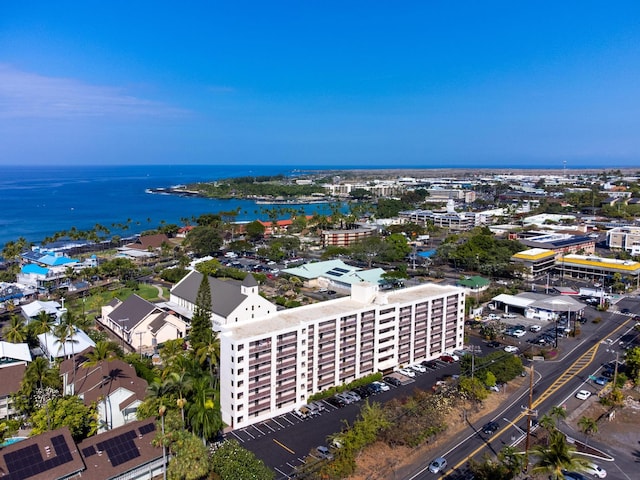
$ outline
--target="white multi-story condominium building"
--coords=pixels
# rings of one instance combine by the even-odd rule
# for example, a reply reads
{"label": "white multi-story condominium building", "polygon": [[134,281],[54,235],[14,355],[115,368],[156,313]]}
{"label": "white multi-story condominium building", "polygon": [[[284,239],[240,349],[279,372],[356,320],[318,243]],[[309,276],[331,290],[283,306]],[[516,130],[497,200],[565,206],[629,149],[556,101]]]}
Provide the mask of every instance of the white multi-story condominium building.
{"label": "white multi-story condominium building", "polygon": [[606,234],[606,240],[607,246],[611,249],[619,249],[624,250],[634,255],[638,255],[640,252],[640,227],[624,226],[626,227],[618,227],[608,230]]}
{"label": "white multi-story condominium building", "polygon": [[282,311],[260,319],[222,325],[220,335],[221,354],[220,377],[220,399],[223,422],[235,429],[279,415],[307,403],[309,396],[333,386],[344,384],[373,373],[392,371],[394,367],[433,358],[462,347],[463,337],[465,293],[461,287],[427,284],[383,293],[374,285],[365,282],[352,286],[351,296]]}

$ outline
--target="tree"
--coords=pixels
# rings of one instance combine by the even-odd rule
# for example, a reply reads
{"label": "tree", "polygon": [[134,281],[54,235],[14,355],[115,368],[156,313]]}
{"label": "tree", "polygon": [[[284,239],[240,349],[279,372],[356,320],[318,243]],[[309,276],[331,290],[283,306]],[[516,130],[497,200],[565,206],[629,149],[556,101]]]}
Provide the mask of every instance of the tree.
{"label": "tree", "polygon": [[58,388],[60,385],[60,376],[57,368],[50,368],[47,360],[43,357],[35,357],[31,363],[27,366],[22,380],[20,393],[28,397],[29,397],[38,389],[42,389],[46,387]]}
{"label": "tree", "polygon": [[197,294],[194,312],[191,322],[191,327],[189,336],[191,345],[195,349],[199,348],[201,345],[210,343],[212,337],[211,312],[212,306],[211,293],[208,275],[202,275],[202,277]]}
{"label": "tree", "polygon": [[251,452],[245,449],[235,440],[227,440],[213,454],[211,460],[212,470],[223,480],[250,479],[260,479],[268,480],[274,478],[274,472],[269,468]]}
{"label": "tree", "polygon": [[66,358],[66,344],[69,343],[71,344],[73,363],[73,382],[75,385],[75,376],[77,368],[75,357],[75,351],[74,344],[79,342],[78,338],[74,338],[79,321],[78,317],[68,309],[63,315],[60,322],[55,329],[55,334],[58,338],[61,347],[63,351]]}
{"label": "tree", "polygon": [[54,430],[64,426],[68,427],[75,441],[79,442],[93,434],[97,431],[97,417],[95,408],[85,406],[80,398],[75,396],[68,396],[50,400],[45,407],[41,408],[32,415],[31,420],[33,427],[32,433],[36,435],[48,431]]}
{"label": "tree", "polygon": [[245,232],[251,241],[256,241],[262,239],[264,235],[265,231],[265,227],[259,220],[255,220],[245,225]]}
{"label": "tree", "polygon": [[408,243],[407,239],[403,234],[390,234],[385,240],[384,260],[392,262],[396,262],[404,260],[411,251],[411,247]]}
{"label": "tree", "polygon": [[555,423],[556,429],[559,429],[559,426],[560,420],[566,419],[567,415],[566,409],[564,407],[560,406],[554,406],[551,410],[549,415],[555,419]]}
{"label": "tree", "polygon": [[208,343],[201,344],[196,351],[196,357],[200,364],[208,363],[209,372],[211,379],[215,378],[213,370],[218,366],[220,358],[220,340],[216,332],[213,332]]}
{"label": "tree", "polygon": [[498,453],[498,458],[501,463],[507,470],[509,472],[510,478],[513,478],[522,472],[525,466],[525,457],[524,453],[518,451],[512,446],[506,446]]}
{"label": "tree", "polygon": [[625,355],[626,371],[627,376],[636,384],[640,383],[640,347],[633,347],[627,351]]}
{"label": "tree", "polygon": [[47,313],[47,312],[43,310],[39,312],[36,318],[31,321],[28,326],[29,330],[36,336],[42,334],[50,333],[55,323],[55,318]]}
{"label": "tree", "polygon": [[186,372],[171,372],[168,379],[172,389],[178,393],[178,398],[176,401],[176,406],[180,409],[183,426],[185,421],[185,415],[184,410],[188,400],[185,397],[185,393],[191,390],[193,384],[191,375]]}
{"label": "tree", "polygon": [[6,340],[11,343],[23,343],[27,338],[27,327],[24,318],[15,314],[11,314],[9,324],[4,327],[3,331],[3,335]]}
{"label": "tree", "polygon": [[598,426],[596,420],[590,418],[583,415],[579,420],[577,424],[581,431],[585,436],[585,442],[588,443],[588,437],[595,435],[598,431]]}
{"label": "tree", "polygon": [[479,402],[487,398],[489,393],[487,389],[481,380],[476,377],[473,378],[469,377],[462,377],[459,382],[458,387],[460,391],[469,396],[470,399]]}
{"label": "tree", "polygon": [[219,226],[197,226],[190,231],[187,235],[185,242],[197,256],[201,257],[213,254],[219,250],[222,245],[222,233]]}
{"label": "tree", "polygon": [[[187,431],[171,431],[171,437],[170,448],[173,453],[167,471],[168,478],[171,480],[200,480],[208,477],[211,467],[208,450],[198,437]],[[237,478],[245,478],[243,477],[234,477]]]}
{"label": "tree", "polygon": [[188,418],[193,433],[201,437],[204,445],[206,441],[214,437],[222,426],[222,421],[220,415],[220,410],[216,406],[214,399],[215,392],[210,386],[209,379],[202,377],[193,383],[193,391],[192,402],[189,406],[188,411]]}
{"label": "tree", "polygon": [[562,470],[576,471],[584,469],[586,461],[575,456],[576,447],[568,443],[564,434],[554,429],[549,434],[550,438],[548,446],[540,445],[534,446],[531,451],[536,460],[532,472],[536,474],[549,475],[555,480],[564,478]]}

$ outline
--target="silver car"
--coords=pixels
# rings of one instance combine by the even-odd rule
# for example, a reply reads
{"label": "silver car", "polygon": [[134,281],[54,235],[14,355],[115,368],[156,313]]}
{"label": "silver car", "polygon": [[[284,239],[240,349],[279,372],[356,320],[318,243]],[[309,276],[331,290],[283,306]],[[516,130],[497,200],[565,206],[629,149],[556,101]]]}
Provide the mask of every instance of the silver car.
{"label": "silver car", "polygon": [[447,465],[447,461],[442,457],[438,457],[431,462],[429,466],[429,471],[432,473],[437,473],[441,472],[445,469]]}

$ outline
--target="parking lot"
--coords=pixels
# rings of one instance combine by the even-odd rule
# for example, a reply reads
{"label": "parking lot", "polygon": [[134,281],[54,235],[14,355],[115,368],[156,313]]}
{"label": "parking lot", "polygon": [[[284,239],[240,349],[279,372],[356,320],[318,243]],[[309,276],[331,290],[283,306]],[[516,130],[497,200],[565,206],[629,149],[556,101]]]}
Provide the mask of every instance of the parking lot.
{"label": "parking lot", "polygon": [[[341,431],[346,422],[351,425],[356,419],[365,400],[385,403],[396,397],[410,394],[417,388],[425,391],[433,389],[439,383],[459,374],[459,364],[446,362],[439,360],[426,361],[423,371],[415,370],[412,377],[396,372],[385,376],[384,389],[349,403],[335,401],[334,397],[312,402],[323,407],[310,409],[306,406],[262,422],[226,433],[226,437],[236,439],[260,458],[283,477],[287,477],[306,460],[311,459],[323,460],[316,447],[327,446],[331,450],[337,446],[328,444],[327,438]],[[479,347],[472,348],[479,353]]]}

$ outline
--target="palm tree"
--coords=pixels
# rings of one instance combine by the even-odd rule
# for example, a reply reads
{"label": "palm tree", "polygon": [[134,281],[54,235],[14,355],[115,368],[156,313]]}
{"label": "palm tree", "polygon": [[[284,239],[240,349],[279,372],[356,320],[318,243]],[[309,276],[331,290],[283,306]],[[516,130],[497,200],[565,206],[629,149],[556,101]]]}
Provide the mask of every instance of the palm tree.
{"label": "palm tree", "polygon": [[525,466],[525,457],[524,453],[517,451],[514,447],[510,446],[506,446],[498,453],[498,458],[502,464],[510,473],[514,477],[521,473]]}
{"label": "palm tree", "polygon": [[59,381],[59,376],[56,370],[49,367],[48,361],[43,357],[36,357],[27,367],[24,374],[21,386],[25,395],[30,396],[35,389],[41,389],[47,386],[56,386]]}
{"label": "palm tree", "polygon": [[94,366],[98,365],[101,361],[105,360],[109,360],[116,356],[117,356],[118,346],[114,342],[108,341],[98,341],[95,346],[92,350],[86,353],[85,357],[87,359],[83,365],[87,367]]}
{"label": "palm tree", "polygon": [[566,419],[567,415],[567,412],[565,408],[561,406],[554,406],[551,410],[549,415],[555,419],[555,424],[557,430],[559,428],[559,424],[561,419]]}
{"label": "palm tree", "polygon": [[37,335],[50,333],[55,324],[55,319],[44,310],[40,311],[36,318],[31,321],[28,326],[30,329],[33,335]]}
{"label": "palm tree", "polygon": [[222,422],[219,414],[219,410],[215,405],[214,399],[215,391],[211,388],[207,378],[203,377],[194,382],[194,391],[193,402],[188,409],[188,417],[193,433],[200,436],[206,446],[206,440],[213,437],[216,432],[221,428]]}
{"label": "palm tree", "polygon": [[598,432],[598,428],[597,421],[586,416],[582,416],[579,420],[577,424],[580,429],[585,436],[585,443],[588,443],[588,436],[594,435]]}
{"label": "palm tree", "polygon": [[75,353],[74,344],[79,342],[78,338],[74,338],[78,323],[78,317],[74,314],[67,310],[63,315],[60,322],[55,329],[55,334],[60,342],[60,346],[63,350],[64,355],[66,358],[66,344],[71,343],[73,363],[73,383],[75,386],[75,376],[77,367],[75,359]]}
{"label": "palm tree", "polygon": [[214,332],[207,343],[200,345],[196,352],[196,357],[200,364],[208,363],[210,376],[213,381],[214,377],[214,368],[217,368],[220,358],[220,340],[218,337],[216,332]]}
{"label": "palm tree", "polygon": [[568,443],[564,434],[554,429],[550,434],[550,441],[548,446],[537,445],[531,450],[532,454],[537,460],[532,470],[534,474],[550,475],[553,480],[562,479],[564,478],[562,471],[567,470],[573,471],[578,470],[584,470],[587,461],[575,456],[576,447]]}
{"label": "palm tree", "polygon": [[10,315],[10,320],[9,324],[4,327],[3,335],[6,340],[11,343],[22,343],[26,340],[27,336],[27,329],[26,324],[24,318],[14,314]]}
{"label": "palm tree", "polygon": [[177,391],[178,397],[176,403],[181,412],[183,426],[185,421],[184,410],[187,401],[184,395],[185,393],[191,390],[193,384],[191,375],[186,372],[179,373],[175,372],[170,372],[168,380],[172,389]]}

